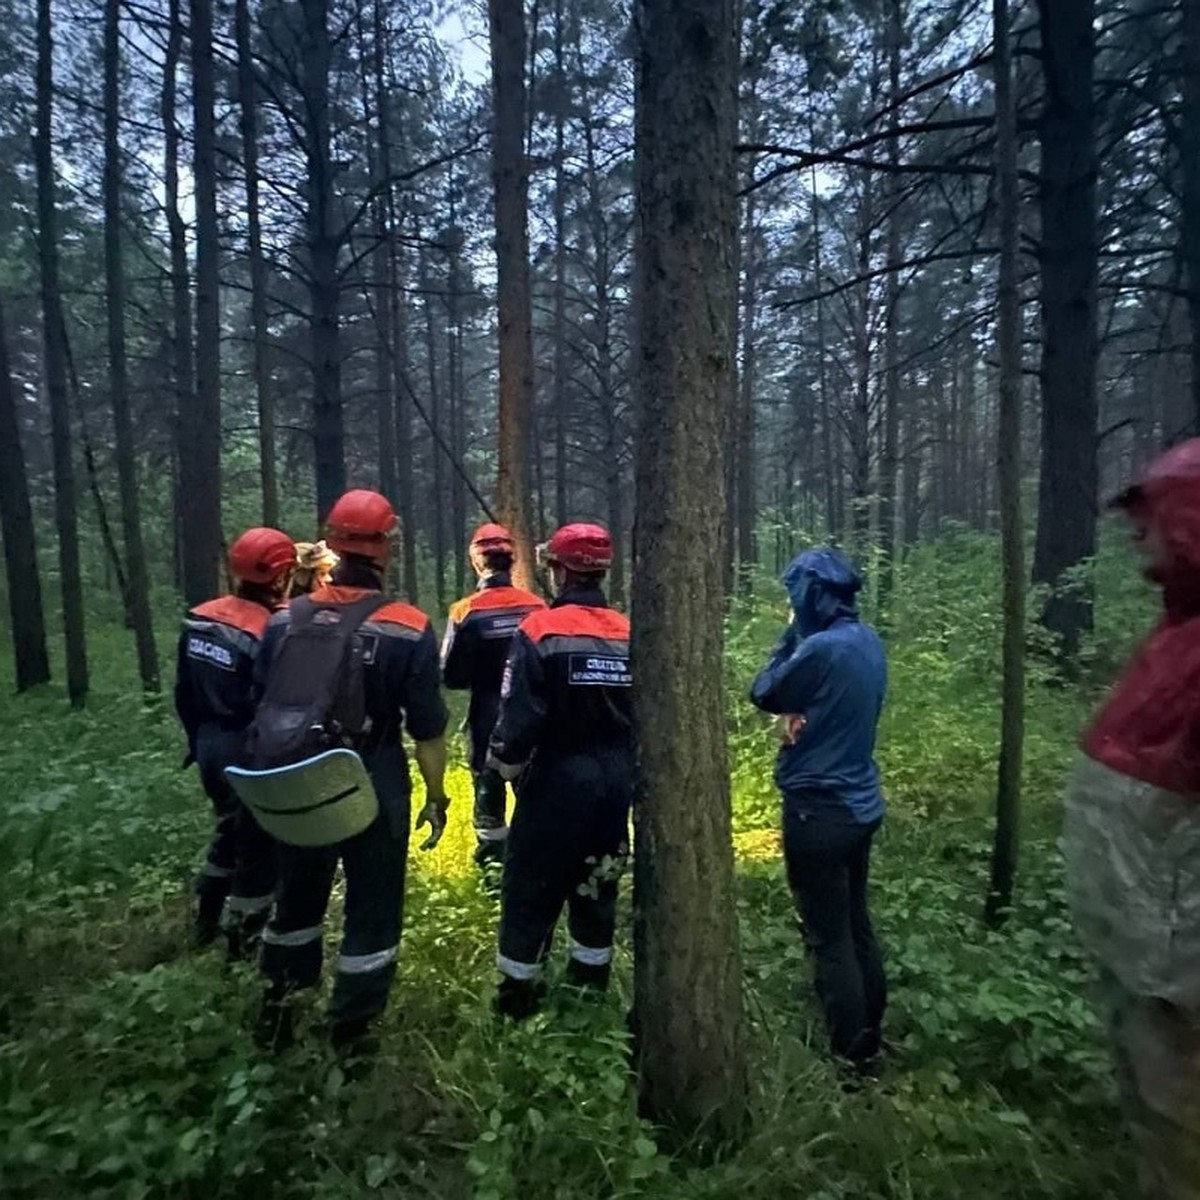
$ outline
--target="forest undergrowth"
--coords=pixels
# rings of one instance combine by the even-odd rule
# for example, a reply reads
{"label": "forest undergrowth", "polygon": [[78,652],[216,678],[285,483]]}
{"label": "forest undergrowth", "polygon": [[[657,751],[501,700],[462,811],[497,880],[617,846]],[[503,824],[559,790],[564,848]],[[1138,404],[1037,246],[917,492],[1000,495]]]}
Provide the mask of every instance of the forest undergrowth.
{"label": "forest undergrowth", "polygon": [[258,1052],[247,1033],[259,989],[253,970],[187,950],[188,891],[210,824],[194,773],[180,771],[181,741],[169,709],[143,709],[128,635],[115,625],[95,629],[93,695],[85,712],[69,712],[57,687],[0,703],[6,742],[0,839],[0,1191],[6,1198],[351,1198],[363,1196],[546,1200],[587,1197],[1032,1198],[1116,1199],[1129,1194],[1130,1167],[1101,1032],[1088,1001],[1089,971],[1070,932],[1056,842],[1059,792],[1079,725],[1147,615],[1146,598],[1122,552],[1110,547],[1098,563],[1098,626],[1082,680],[1063,688],[1037,668],[1031,673],[1025,836],[1016,907],[1002,932],[983,929],[997,719],[998,613],[993,542],[960,534],[916,553],[901,575],[888,620],[893,685],[880,750],[892,812],[875,852],[874,901],[892,983],[887,1074],[878,1084],[848,1093],[823,1056],[823,1033],[810,996],[807,963],[783,878],[770,783],[771,728],[743,702],[750,674],[777,634],[783,610],[767,579],[731,618],[728,655],[739,905],[752,1058],[753,1124],[744,1142],[713,1164],[661,1150],[654,1128],[637,1119],[624,1021],[632,984],[626,897],[615,991],[599,1002],[556,988],[547,1011],[518,1028],[496,1026],[489,1011],[497,904],[470,867],[469,779],[454,770],[450,832],[432,855],[413,850],[400,971],[375,1060],[347,1072],[317,1035],[277,1058]]}

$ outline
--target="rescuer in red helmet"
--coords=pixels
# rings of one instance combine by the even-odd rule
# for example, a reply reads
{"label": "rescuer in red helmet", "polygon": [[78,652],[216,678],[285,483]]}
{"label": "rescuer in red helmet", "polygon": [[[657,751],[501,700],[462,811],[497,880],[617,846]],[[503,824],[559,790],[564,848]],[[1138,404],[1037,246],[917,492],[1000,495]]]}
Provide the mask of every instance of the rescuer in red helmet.
{"label": "rescuer in red helmet", "polygon": [[488,523],[477,528],[470,542],[470,560],[479,580],[477,591],[451,606],[442,652],[443,681],[448,689],[470,689],[467,724],[469,764],[474,782],[474,825],[477,842],[475,861],[481,866],[502,861],[508,832],[506,820],[506,783],[499,773],[486,765],[488,744],[499,712],[501,683],[505,664],[518,624],[531,612],[546,607],[539,596],[512,585],[511,574],[516,551],[511,534],[504,526]]}
{"label": "rescuer in red helmet", "polygon": [[609,608],[601,587],[612,560],[612,541],[603,526],[573,523],[560,529],[538,552],[540,564],[550,568],[556,597],[549,609],[530,613],[518,628],[505,670],[500,715],[490,743],[488,762],[505,779],[517,779],[517,799],[502,876],[502,907],[497,962],[501,977],[496,1003],[497,1012],[518,1019],[537,1009],[542,989],[540,977],[557,920],[566,905],[571,945],[567,979],[576,985],[606,988],[611,968],[619,876],[628,852],[628,818],[632,799],[634,766],[628,619]]}
{"label": "rescuer in red helmet", "polygon": [[197,900],[193,936],[198,947],[212,943],[220,933],[223,915],[231,956],[238,958],[267,921],[275,880],[274,846],[231,791],[223,770],[240,759],[245,732],[254,714],[253,670],[270,617],[284,602],[297,556],[292,539],[278,530],[262,527],[249,529],[231,545],[227,563],[235,591],[190,610],[179,638],[175,704],[188,739],[188,762],[197,762],[202,784],[214,807],[217,824],[204,867],[196,883]]}
{"label": "rescuer in red helmet", "polygon": [[292,1040],[292,992],[319,984],[322,966],[322,928],[339,860],[346,880],[343,935],[329,1010],[330,1035],[336,1046],[357,1042],[385,1007],[395,973],[401,931],[409,833],[411,781],[402,733],[413,739],[415,759],[425,784],[427,800],[416,826],[429,825],[432,832],[422,848],[433,849],[445,828],[448,801],[444,792],[446,710],[441,693],[437,642],[429,619],[415,607],[388,599],[381,593],[397,522],[391,503],[377,492],[357,488],[336,500],[326,519],[326,545],[340,557],[330,580],[276,615],[268,629],[258,673],[262,701],[255,724],[259,729],[279,681],[271,676],[291,660],[282,647],[301,624],[334,625],[345,618],[356,621],[352,644],[359,694],[354,702],[364,717],[349,746],[362,758],[378,799],[379,814],[364,831],[328,846],[279,844],[279,878],[274,915],[263,936],[262,968],[269,984],[257,1031],[259,1040],[277,1046]]}

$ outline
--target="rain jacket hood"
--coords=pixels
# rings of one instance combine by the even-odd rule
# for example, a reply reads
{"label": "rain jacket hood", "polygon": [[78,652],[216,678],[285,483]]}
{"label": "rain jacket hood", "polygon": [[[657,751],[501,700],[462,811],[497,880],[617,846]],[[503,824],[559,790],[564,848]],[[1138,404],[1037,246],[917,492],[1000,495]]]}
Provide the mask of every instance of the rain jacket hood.
{"label": "rain jacket hood", "polygon": [[1152,463],[1141,480],[1117,497],[1115,503],[1145,535],[1151,556],[1146,572],[1148,577],[1163,588],[1165,607],[1169,615],[1179,616],[1200,613],[1200,437],[1172,448]]}
{"label": "rain jacket hood", "polygon": [[836,550],[824,548],[804,551],[793,560],[781,578],[789,595],[800,635],[806,637],[826,629],[839,620],[858,620],[857,595],[862,587],[862,579],[852,564]]}
{"label": "rain jacket hood", "polygon": [[856,597],[863,584],[854,566],[835,549],[815,549],[800,554],[782,577],[794,610],[794,618],[751,688],[751,702],[768,713],[805,717],[801,734],[780,748],[775,775],[786,804],[863,825],[882,818],[884,807],[874,755],[876,731],[886,687],[886,663],[882,644],[874,631],[858,619]]}

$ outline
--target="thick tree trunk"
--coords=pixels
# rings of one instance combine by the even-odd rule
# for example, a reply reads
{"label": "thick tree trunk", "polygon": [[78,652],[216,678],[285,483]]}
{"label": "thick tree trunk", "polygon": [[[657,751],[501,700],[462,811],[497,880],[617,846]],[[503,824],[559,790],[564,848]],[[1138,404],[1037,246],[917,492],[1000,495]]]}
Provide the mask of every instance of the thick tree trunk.
{"label": "thick tree trunk", "polygon": [[1179,125],[1182,172],[1181,236],[1187,288],[1191,359],[1192,432],[1200,432],[1200,5],[1193,0],[1185,0],[1180,6],[1183,105]]}
{"label": "thick tree trunk", "polygon": [[34,521],[29,492],[26,465],[20,433],[16,390],[11,373],[3,311],[0,307],[0,531],[3,537],[17,692],[51,680]]}
{"label": "thick tree trunk", "polygon": [[[819,406],[821,427],[826,535],[832,540],[841,529],[842,523],[837,500],[837,482],[838,468],[835,462],[833,434],[833,421],[828,386],[824,313],[823,301],[819,297],[816,303],[816,327],[817,341]],[[814,258],[813,256],[814,288],[819,296],[823,288],[820,205],[815,166],[812,173],[811,191]]]}
{"label": "thick tree trunk", "polygon": [[158,659],[154,635],[145,552],[142,536],[139,490],[128,389],[125,322],[125,281],[121,245],[121,206],[122,172],[120,140],[120,0],[106,0],[104,30],[104,246],[110,402],[113,414],[122,529],[128,575],[127,614],[134,633],[139,672],[144,693],[156,693],[160,688]]}
{"label": "thick tree trunk", "polygon": [[318,514],[320,520],[346,488],[340,342],[340,281],[338,271],[340,236],[335,226],[333,165],[331,145],[329,79],[331,60],[331,45],[328,24],[328,0],[301,0],[304,24],[303,84],[307,179],[306,227],[312,335],[310,349],[312,360],[314,457]]}
{"label": "thick tree trunk", "polygon": [[1004,621],[1001,735],[997,774],[996,825],[985,917],[990,925],[1000,924],[1011,904],[1017,864],[1024,728],[1025,567],[1020,480],[1021,446],[1021,364],[1018,256],[1019,234],[1018,209],[1019,201],[1016,110],[1012,87],[1008,0],[993,0],[996,131],[996,163],[1000,252],[998,295],[999,304],[1000,418],[997,442],[1003,566],[1003,603]]}
{"label": "thick tree trunk", "polygon": [[[872,351],[871,327],[871,290],[869,284],[859,284],[854,304],[854,372],[850,430],[851,472],[851,528],[854,553],[861,556],[866,551],[871,525],[871,389]],[[869,171],[862,181],[857,238],[857,269],[859,277],[865,277],[871,266],[874,219],[874,181]]]}
{"label": "thick tree trunk", "polygon": [[737,523],[736,536],[737,540],[736,563],[741,588],[749,592],[752,575],[749,569],[757,559],[755,540],[755,420],[754,399],[757,380],[757,318],[761,245],[758,238],[755,192],[746,199],[745,230],[743,241],[743,288],[741,329],[742,349],[739,380],[739,396],[736,415],[738,429],[736,438],[737,460],[735,473],[737,493],[735,508]]}
{"label": "thick tree trunk", "polygon": [[389,55],[387,23],[382,0],[375,0],[373,7],[373,47],[374,103],[377,126],[377,184],[384,190],[375,206],[374,301],[377,344],[375,348],[377,431],[380,490],[394,503],[398,503],[397,453],[394,397],[396,357],[394,334],[397,323],[394,254],[390,224],[394,206],[392,194],[392,164],[385,65]]}
{"label": "thick tree trunk", "polygon": [[[886,279],[884,353],[885,358],[883,444],[880,464],[879,501],[879,533],[883,556],[880,584],[880,611],[885,622],[890,614],[890,600],[894,588],[898,542],[898,487],[900,400],[899,326],[901,241],[900,232],[901,176],[893,171],[887,179],[887,237],[886,256],[888,271]],[[904,30],[903,0],[889,0],[887,37],[890,115],[889,120],[888,162],[894,167],[898,164],[900,147],[898,133],[901,111],[901,46]]]}
{"label": "thick tree trunk", "polygon": [[221,549],[221,446],[219,229],[217,213],[216,138],[214,104],[213,0],[191,0],[194,110],[194,164],[196,224],[196,391],[194,401],[181,415],[181,488],[185,500],[183,513],[184,575],[185,597],[189,605],[199,604],[219,591]]}
{"label": "thick tree trunk", "polygon": [[[461,270],[457,238],[450,254],[449,270],[447,340],[448,346],[447,365],[450,430],[450,444],[455,462],[460,468],[466,461],[465,400],[460,284]],[[451,541],[455,562],[456,591],[460,594],[466,589],[467,550],[466,515],[466,490],[461,470],[454,470],[451,479]]]}
{"label": "thick tree trunk", "polygon": [[69,699],[74,707],[83,705],[89,687],[70,414],[67,394],[63,335],[65,330],[58,273],[57,217],[53,155],[52,107],[53,103],[53,57],[51,0],[37,0],[36,134],[35,143],[38,221],[38,246],[43,328],[45,386],[49,402],[55,487],[55,516],[59,547],[59,566]]}
{"label": "thick tree trunk", "polygon": [[493,174],[495,205],[499,343],[499,423],[497,485],[497,513],[511,531],[518,549],[514,579],[522,586],[533,587],[532,539],[529,530],[531,429],[533,408],[533,363],[528,225],[528,167],[524,145],[526,105],[525,76],[525,19],[522,0],[488,0],[493,90]]}
{"label": "thick tree trunk", "polygon": [[636,281],[638,446],[633,613],[634,692],[640,767],[636,821],[635,922],[635,1028],[643,1111],[684,1138],[735,1136],[744,1119],[746,1099],[741,971],[735,908],[723,674],[724,463],[734,339],[729,323],[735,314],[736,172],[734,160],[737,43],[732,0],[639,0],[634,18],[637,35],[636,151],[637,269]]}
{"label": "thick tree trunk", "polygon": [[262,516],[264,525],[277,528],[279,521],[279,504],[276,459],[275,415],[270,373],[267,298],[267,267],[263,249],[259,196],[258,135],[258,89],[253,62],[249,0],[235,0],[235,31],[237,47],[237,84],[244,171],[253,339],[253,374],[258,411]]}
{"label": "thick tree trunk", "polygon": [[[413,435],[412,400],[408,392],[408,382],[411,378],[409,352],[408,298],[404,290],[406,279],[397,253],[389,256],[390,287],[394,298],[392,309],[394,322],[392,339],[395,395],[394,407],[397,455],[397,484],[402,540],[402,559],[404,596],[414,605],[419,603],[419,585],[417,567],[417,529],[416,525],[414,475],[415,444]],[[394,227],[395,216],[393,207],[391,220]],[[436,444],[431,452],[438,455]]]}
{"label": "thick tree trunk", "polygon": [[553,399],[555,448],[555,521],[560,526],[567,522],[569,504],[567,446],[567,414],[566,245],[565,105],[568,99],[564,64],[563,0],[554,0],[554,45],[556,86],[555,107],[555,163],[554,208],[555,243],[554,264],[554,366]]}
{"label": "thick tree trunk", "polygon": [[1040,373],[1042,406],[1042,450],[1033,580],[1056,588],[1043,613],[1043,622],[1059,639],[1064,657],[1070,662],[1092,620],[1091,588],[1075,585],[1064,591],[1064,576],[1094,556],[1096,546],[1097,494],[1097,252],[1096,157],[1093,86],[1095,44],[1093,0],[1038,0],[1046,97],[1041,118],[1040,257],[1042,346]]}
{"label": "thick tree trunk", "polygon": [[428,271],[426,250],[423,246],[419,252],[419,269],[420,287],[424,300],[426,354],[428,375],[431,425],[434,493],[432,543],[435,571],[435,592],[439,608],[444,609],[446,605],[444,570],[445,566],[445,527],[446,495],[444,482],[443,449],[438,443],[443,434],[441,391],[438,368],[439,340],[435,321],[432,286]]}
{"label": "thick tree trunk", "polygon": [[169,0],[167,38],[160,110],[164,134],[164,206],[168,230],[170,253],[172,370],[174,375],[175,409],[172,415],[175,438],[173,478],[173,529],[175,585],[182,590],[184,581],[183,550],[183,495],[181,459],[182,436],[181,423],[194,406],[192,313],[186,229],[179,208],[179,153],[180,135],[177,117],[177,79],[183,46],[184,25],[180,8],[181,0]]}

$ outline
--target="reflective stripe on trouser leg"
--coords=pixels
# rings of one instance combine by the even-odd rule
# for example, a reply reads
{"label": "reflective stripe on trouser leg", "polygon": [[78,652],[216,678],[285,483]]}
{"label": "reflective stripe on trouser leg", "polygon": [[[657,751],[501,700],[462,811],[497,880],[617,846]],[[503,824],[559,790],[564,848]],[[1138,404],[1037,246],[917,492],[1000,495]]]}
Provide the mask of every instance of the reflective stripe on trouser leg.
{"label": "reflective stripe on trouser leg", "polygon": [[320,980],[323,950],[321,926],[283,932],[279,931],[271,924],[263,932],[260,964],[263,972],[274,985],[288,990],[314,987]]}
{"label": "reflective stripe on trouser leg", "polygon": [[[397,968],[396,962],[401,935],[407,846],[406,838],[393,836],[389,823],[382,816],[366,830],[342,845],[346,887],[344,936],[329,1009],[329,1018],[335,1025],[369,1020],[384,1011]],[[402,828],[407,833],[408,823],[406,818]]]}
{"label": "reflective stripe on trouser leg", "polygon": [[496,964],[501,973],[509,978],[524,982],[531,981],[537,978],[541,973],[543,964],[539,962],[530,963],[518,961],[498,952],[496,958]]}
{"label": "reflective stripe on trouser leg", "polygon": [[587,947],[573,940],[571,952],[572,959],[585,965],[592,966],[598,966],[605,965],[611,962],[613,955],[613,949],[612,945],[605,947]]}
{"label": "reflective stripe on trouser leg", "polygon": [[338,861],[338,852],[336,847],[311,848],[280,845],[278,849],[279,883],[275,898],[275,912],[264,934],[260,963],[263,972],[276,988],[287,989],[313,987],[319,982],[322,963],[322,932],[325,914]]}

